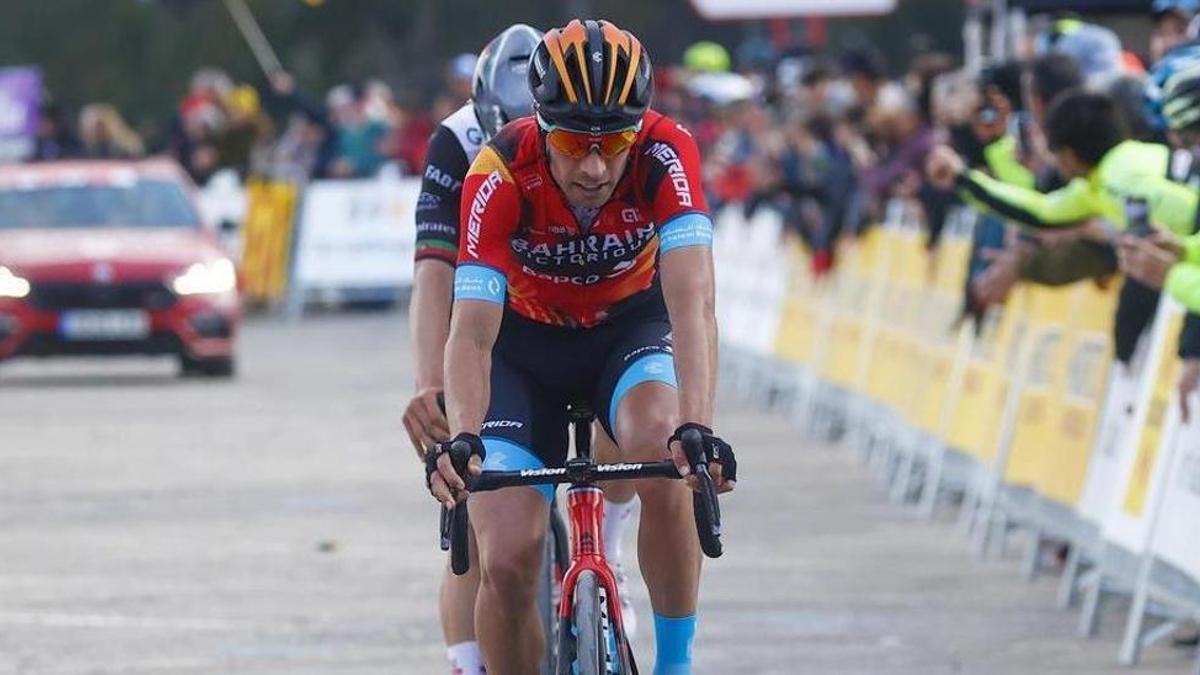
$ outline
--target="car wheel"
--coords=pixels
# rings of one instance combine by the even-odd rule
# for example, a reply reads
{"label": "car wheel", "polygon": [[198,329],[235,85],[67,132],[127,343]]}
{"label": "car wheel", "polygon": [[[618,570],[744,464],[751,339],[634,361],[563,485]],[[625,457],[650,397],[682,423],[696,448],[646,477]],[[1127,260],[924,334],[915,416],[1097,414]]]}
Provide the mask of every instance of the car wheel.
{"label": "car wheel", "polygon": [[203,377],[226,378],[233,377],[236,371],[234,357],[196,358],[184,354],[180,356],[181,375],[185,377]]}

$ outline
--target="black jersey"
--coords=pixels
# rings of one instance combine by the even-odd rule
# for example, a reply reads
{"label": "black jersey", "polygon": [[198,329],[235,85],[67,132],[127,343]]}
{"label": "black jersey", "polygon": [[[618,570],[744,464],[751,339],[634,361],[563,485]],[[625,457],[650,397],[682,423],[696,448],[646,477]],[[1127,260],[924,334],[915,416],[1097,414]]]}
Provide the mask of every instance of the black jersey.
{"label": "black jersey", "polygon": [[468,102],[439,125],[431,137],[427,153],[421,191],[416,209],[416,260],[435,259],[454,266],[458,256],[460,201],[464,179],[472,162],[484,144],[485,138],[476,118],[472,104]]}

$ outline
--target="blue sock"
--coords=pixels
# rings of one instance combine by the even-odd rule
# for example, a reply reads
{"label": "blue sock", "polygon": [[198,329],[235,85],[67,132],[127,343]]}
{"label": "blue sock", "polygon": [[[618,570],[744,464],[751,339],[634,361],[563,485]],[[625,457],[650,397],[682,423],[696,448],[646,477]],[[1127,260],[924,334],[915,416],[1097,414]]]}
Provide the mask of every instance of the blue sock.
{"label": "blue sock", "polygon": [[661,616],[656,613],[654,616],[657,657],[654,675],[691,675],[692,649],[697,620],[695,615],[679,618],[670,618]]}

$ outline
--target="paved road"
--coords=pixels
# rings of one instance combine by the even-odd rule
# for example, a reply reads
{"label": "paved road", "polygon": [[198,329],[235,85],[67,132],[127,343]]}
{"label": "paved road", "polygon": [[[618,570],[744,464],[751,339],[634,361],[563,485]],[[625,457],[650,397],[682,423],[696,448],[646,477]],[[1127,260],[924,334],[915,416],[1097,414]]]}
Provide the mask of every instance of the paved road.
{"label": "paved road", "polygon": [[[445,672],[434,608],[438,565],[433,506],[420,492],[420,469],[403,442],[397,414],[409,382],[405,323],[399,315],[322,316],[299,324],[254,322],[244,334],[242,375],[233,384],[175,380],[171,363],[160,361],[17,363],[0,367],[0,675],[205,674],[349,675]],[[745,471],[740,492],[726,500],[727,555],[707,568],[697,672],[764,674],[1114,673],[1119,615],[1110,616],[1103,639],[1088,644],[1072,638],[1074,616],[1053,610],[1053,579],[1030,585],[1018,580],[1014,561],[974,563],[949,523],[923,524],[887,502],[847,451],[797,445],[783,423],[725,400],[717,428],[739,446]],[[1186,673],[1186,655],[1156,647],[1139,673]],[[648,662],[651,647],[643,636],[638,648]]]}

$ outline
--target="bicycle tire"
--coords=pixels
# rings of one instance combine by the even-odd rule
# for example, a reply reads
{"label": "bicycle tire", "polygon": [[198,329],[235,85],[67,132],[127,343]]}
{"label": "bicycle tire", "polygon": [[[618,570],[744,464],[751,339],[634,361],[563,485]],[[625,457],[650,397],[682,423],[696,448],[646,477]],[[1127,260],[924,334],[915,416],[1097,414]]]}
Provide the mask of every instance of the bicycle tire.
{"label": "bicycle tire", "polygon": [[610,675],[608,664],[608,647],[604,634],[599,581],[592,571],[584,571],[578,577],[574,591],[573,613],[570,627],[563,626],[573,636],[572,640],[563,640],[564,645],[570,643],[570,649],[560,650],[557,672],[561,675]]}
{"label": "bicycle tire", "polygon": [[549,527],[544,545],[538,587],[537,607],[543,624],[546,648],[541,670],[544,675],[553,675],[557,657],[557,628],[558,624],[557,605],[554,600],[555,578],[554,542],[555,534]]}
{"label": "bicycle tire", "polygon": [[570,537],[566,523],[561,512],[557,506],[557,502],[553,502],[550,517],[550,528],[554,545],[553,551],[558,568],[557,572],[561,575],[570,567]]}

